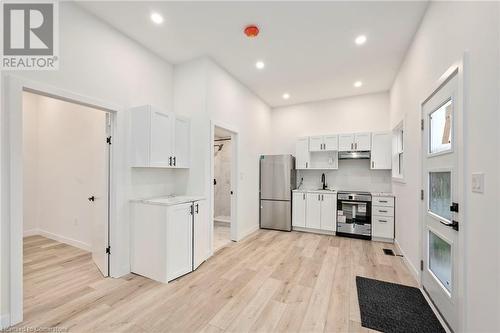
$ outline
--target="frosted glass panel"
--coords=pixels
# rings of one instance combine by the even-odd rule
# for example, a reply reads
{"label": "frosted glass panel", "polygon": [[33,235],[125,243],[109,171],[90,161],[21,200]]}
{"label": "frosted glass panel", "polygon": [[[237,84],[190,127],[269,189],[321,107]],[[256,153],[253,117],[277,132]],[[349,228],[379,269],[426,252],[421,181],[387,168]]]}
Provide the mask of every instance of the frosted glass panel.
{"label": "frosted glass panel", "polygon": [[430,145],[429,149],[430,153],[437,153],[449,150],[451,149],[452,131],[452,111],[453,107],[452,100],[450,100],[435,111],[431,113],[429,121],[430,125]]}
{"label": "frosted glass panel", "polygon": [[429,172],[429,210],[433,213],[450,221],[452,218],[450,209],[451,203],[451,172]]}
{"label": "frosted glass panel", "polygon": [[452,262],[451,253],[451,245],[429,230],[429,268],[445,288],[451,293]]}

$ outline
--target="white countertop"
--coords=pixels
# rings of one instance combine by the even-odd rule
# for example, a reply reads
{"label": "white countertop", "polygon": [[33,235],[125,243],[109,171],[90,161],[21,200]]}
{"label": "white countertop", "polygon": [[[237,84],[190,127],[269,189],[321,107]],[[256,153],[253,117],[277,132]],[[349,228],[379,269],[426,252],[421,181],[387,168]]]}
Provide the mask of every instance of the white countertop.
{"label": "white countertop", "polygon": [[396,196],[392,193],[388,192],[371,192],[372,198],[373,196],[378,197],[394,197]]}
{"label": "white countertop", "polygon": [[205,198],[201,196],[188,196],[182,195],[180,196],[169,196],[152,198],[140,199],[134,199],[130,201],[133,202],[138,202],[147,204],[160,205],[170,206],[171,205],[176,205],[191,202],[197,201],[204,200]]}
{"label": "white countertop", "polygon": [[337,191],[332,189],[328,189],[324,190],[320,189],[296,189],[292,191],[294,192],[305,193],[319,193],[324,194],[329,193],[333,194],[337,193]]}

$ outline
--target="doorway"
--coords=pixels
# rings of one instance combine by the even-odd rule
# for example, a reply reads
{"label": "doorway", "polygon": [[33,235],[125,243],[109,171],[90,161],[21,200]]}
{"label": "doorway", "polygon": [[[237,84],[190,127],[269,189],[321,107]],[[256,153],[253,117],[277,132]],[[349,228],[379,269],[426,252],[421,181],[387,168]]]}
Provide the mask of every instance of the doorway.
{"label": "doorway", "polygon": [[461,237],[463,220],[463,176],[462,163],[460,156],[463,150],[462,137],[462,92],[460,88],[461,76],[458,68],[449,73],[438,87],[425,101],[422,105],[422,236],[422,268],[421,283],[426,293],[448,326],[455,332],[460,331],[460,322],[461,302],[463,295],[461,288],[463,281],[462,277],[463,257],[463,237]]}
{"label": "doorway", "polygon": [[[52,264],[60,262],[85,262],[86,273],[105,277],[109,276],[109,229],[111,113],[94,108],[30,92],[24,91],[22,96],[23,162],[23,232],[25,275],[25,294],[33,295],[27,275],[31,272],[30,267],[43,267],[48,274],[51,270]],[[59,276],[66,274],[65,270],[53,266]]]}
{"label": "doorway", "polygon": [[235,187],[235,156],[236,148],[235,141],[236,133],[219,126],[214,126],[213,135],[213,198],[213,246],[214,252],[230,244],[232,240],[235,240],[235,225],[234,202],[235,195],[234,191]]}

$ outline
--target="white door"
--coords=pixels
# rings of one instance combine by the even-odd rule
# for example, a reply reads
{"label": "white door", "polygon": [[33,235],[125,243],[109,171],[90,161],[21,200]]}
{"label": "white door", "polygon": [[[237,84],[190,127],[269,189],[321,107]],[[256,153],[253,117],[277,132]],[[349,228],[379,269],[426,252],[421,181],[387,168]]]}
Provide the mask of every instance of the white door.
{"label": "white door", "polygon": [[306,198],[306,227],[308,228],[321,229],[321,195],[316,193],[307,193]]}
{"label": "white door", "polygon": [[176,116],[175,119],[174,133],[174,137],[173,141],[175,145],[173,155],[173,163],[174,167],[181,168],[188,168],[190,163],[190,123],[189,119],[181,117]]}
{"label": "white door", "polygon": [[323,149],[323,136],[310,136],[309,139],[309,151],[322,151]]}
{"label": "white door", "polygon": [[303,138],[299,138],[296,143],[296,169],[306,169],[309,167],[310,161],[309,144],[309,140],[308,136]]}
{"label": "white door", "polygon": [[423,262],[422,285],[447,322],[454,331],[458,331],[458,303],[459,297],[457,289],[458,283],[457,265],[459,252],[458,233],[458,227],[454,227],[454,221],[461,221],[458,209],[460,205],[458,166],[456,143],[458,135],[456,131],[458,119],[461,112],[459,103],[457,103],[458,79],[456,74],[428,100],[422,106],[423,127],[422,148],[423,173],[422,177],[424,193],[423,218]]}
{"label": "white door", "polygon": [[191,203],[169,206],[169,209],[167,219],[167,235],[166,239],[167,261],[167,277],[168,281],[172,280],[192,271],[193,266],[192,237],[193,233],[192,232],[193,227],[192,222],[193,216],[191,213],[192,204]]}
{"label": "white door", "polygon": [[292,226],[297,227],[306,227],[306,193],[294,192],[292,199]]}
{"label": "white door", "polygon": [[[92,210],[91,235],[92,259],[98,268],[104,276],[109,276],[109,256],[107,249],[109,245],[109,195],[109,174],[110,144],[108,144],[107,139],[111,132],[111,114],[105,113],[104,122],[98,122],[96,125],[101,128],[88,131],[99,135],[94,135],[97,142],[93,147],[99,147],[97,151],[91,153],[96,154],[97,158],[89,158],[87,162],[93,161],[87,166],[93,170],[90,171],[88,180],[91,185],[92,191],[89,195],[89,201]],[[94,112],[102,112],[100,111],[91,111]]]}
{"label": "white door", "polygon": [[354,134],[340,134],[338,139],[339,151],[350,151],[354,150]]}
{"label": "white door", "polygon": [[336,195],[332,194],[321,194],[321,229],[323,230],[334,231],[336,223]]}
{"label": "white door", "polygon": [[384,170],[385,169],[390,170],[392,167],[392,133],[386,132],[381,133],[373,133],[372,136],[371,161],[371,169],[375,170],[380,169]]}
{"label": "white door", "polygon": [[354,148],[358,151],[367,151],[371,150],[371,133],[357,133],[355,136]]}
{"label": "white door", "polygon": [[194,252],[193,265],[193,269],[195,269],[202,263],[209,258],[211,249],[210,242],[210,233],[211,231],[208,216],[208,208],[206,200],[202,200],[200,201],[194,202],[193,213],[194,211],[194,222],[193,226],[194,234],[194,242],[193,246]]}
{"label": "white door", "polygon": [[172,154],[172,145],[173,137],[172,133],[173,127],[173,114],[160,112],[153,109],[151,112],[151,125],[150,165],[154,167],[162,167],[171,166],[173,157]]}
{"label": "white door", "polygon": [[324,150],[329,151],[337,151],[338,149],[338,135],[326,135],[328,136],[324,136]]}

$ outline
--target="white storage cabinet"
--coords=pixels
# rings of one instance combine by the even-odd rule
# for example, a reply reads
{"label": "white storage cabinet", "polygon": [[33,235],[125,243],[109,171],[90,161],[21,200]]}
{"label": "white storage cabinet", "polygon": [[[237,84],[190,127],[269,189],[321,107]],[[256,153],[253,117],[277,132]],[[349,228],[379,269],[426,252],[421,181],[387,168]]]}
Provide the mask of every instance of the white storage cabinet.
{"label": "white storage cabinet", "polygon": [[382,132],[378,133],[372,133],[372,142],[371,155],[370,168],[374,170],[388,170],[392,169],[392,133],[388,132]]}
{"label": "white storage cabinet", "polygon": [[131,146],[131,167],[153,167],[176,168],[189,168],[190,144],[190,120],[186,118],[178,116],[171,112],[167,112],[148,105],[144,106],[136,107],[130,110]]}
{"label": "white storage cabinet", "polygon": [[395,221],[394,217],[395,197],[372,196],[372,238],[379,241],[394,242],[394,231]]}

